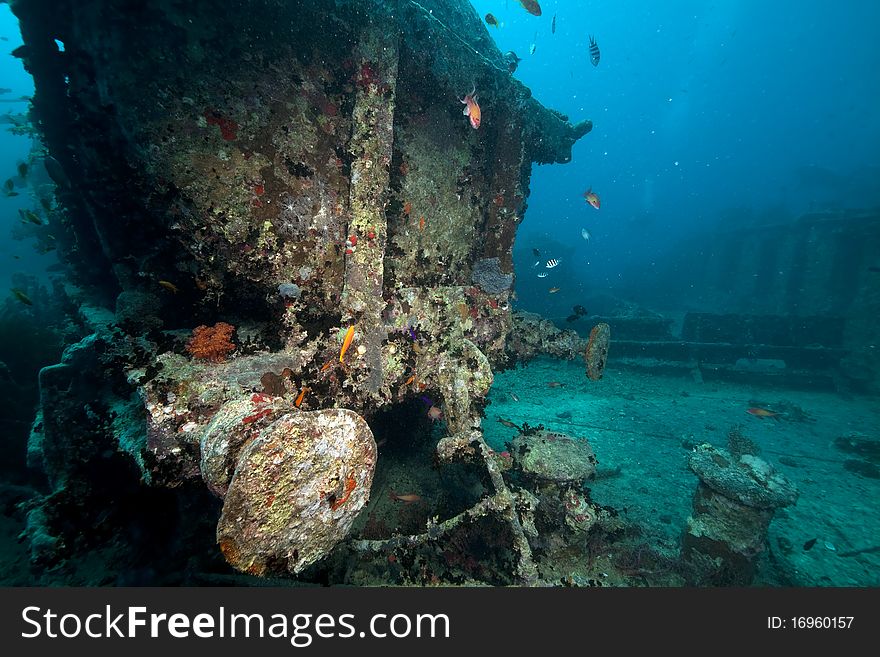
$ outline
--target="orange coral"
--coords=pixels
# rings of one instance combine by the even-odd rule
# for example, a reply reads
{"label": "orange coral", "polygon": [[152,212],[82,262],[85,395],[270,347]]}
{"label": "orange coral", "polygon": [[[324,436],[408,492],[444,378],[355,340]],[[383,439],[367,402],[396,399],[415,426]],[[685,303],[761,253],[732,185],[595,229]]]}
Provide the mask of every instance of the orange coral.
{"label": "orange coral", "polygon": [[234,350],[235,346],[231,340],[235,327],[225,322],[219,322],[211,327],[202,325],[195,328],[187,345],[187,351],[195,358],[215,362],[221,362],[225,360],[228,354]]}

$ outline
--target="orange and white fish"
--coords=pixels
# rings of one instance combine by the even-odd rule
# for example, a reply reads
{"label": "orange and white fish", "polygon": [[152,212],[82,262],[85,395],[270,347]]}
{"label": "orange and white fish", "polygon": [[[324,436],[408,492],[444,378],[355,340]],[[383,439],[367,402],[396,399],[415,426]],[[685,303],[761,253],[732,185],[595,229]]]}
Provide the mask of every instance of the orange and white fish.
{"label": "orange and white fish", "polygon": [[427,412],[427,416],[433,421],[438,421],[442,419],[443,415],[441,409],[436,406],[431,405]]}
{"label": "orange and white fish", "polygon": [[758,417],[762,419],[767,418],[772,418],[778,420],[780,414],[763,408],[755,407],[747,408],[746,412],[754,416]]}
{"label": "orange and white fish", "polygon": [[587,203],[596,209],[599,209],[601,205],[601,201],[597,194],[593,193],[590,187],[583,195]]}
{"label": "orange and white fish", "polygon": [[481,122],[481,110],[477,100],[475,85],[471,93],[466,95],[460,102],[466,105],[462,114],[468,116],[471,124],[474,129],[479,129]]}
{"label": "orange and white fish", "polygon": [[409,504],[420,502],[423,500],[418,494],[413,493],[399,494],[390,489],[389,494],[390,499],[396,501],[400,501]]}

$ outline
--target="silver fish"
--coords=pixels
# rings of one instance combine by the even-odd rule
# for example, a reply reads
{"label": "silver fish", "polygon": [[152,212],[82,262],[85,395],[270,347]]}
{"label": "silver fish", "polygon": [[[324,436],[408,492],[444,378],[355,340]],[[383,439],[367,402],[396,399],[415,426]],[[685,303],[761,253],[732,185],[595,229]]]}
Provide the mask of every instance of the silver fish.
{"label": "silver fish", "polygon": [[591,237],[591,236],[590,232],[586,229],[584,227],[581,231],[581,235],[584,240],[586,241],[590,241]]}
{"label": "silver fish", "polygon": [[544,278],[548,277],[549,274],[546,272],[541,272],[537,274],[538,279],[539,278]]}

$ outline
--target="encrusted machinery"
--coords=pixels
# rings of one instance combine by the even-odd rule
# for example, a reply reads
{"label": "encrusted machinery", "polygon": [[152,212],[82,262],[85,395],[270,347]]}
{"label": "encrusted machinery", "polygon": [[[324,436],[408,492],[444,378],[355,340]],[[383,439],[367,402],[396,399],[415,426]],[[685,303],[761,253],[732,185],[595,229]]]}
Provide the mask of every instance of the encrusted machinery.
{"label": "encrusted machinery", "polygon": [[[492,366],[503,362],[511,326],[512,244],[526,205],[532,163],[568,162],[573,144],[591,128],[543,107],[514,79],[470,4],[461,0],[309,2],[239,0],[216,12],[216,2],[15,0],[25,45],[16,52],[36,81],[32,112],[50,154],[61,207],[49,219],[78,290],[71,292],[97,331],[66,357],[100,372],[126,372],[93,399],[95,422],[64,422],[83,408],[46,374],[41,416],[32,437],[33,462],[51,463],[55,493],[62,494],[73,472],[85,478],[72,446],[99,431],[135,460],[143,478],[153,485],[175,487],[201,481],[225,502],[217,537],[229,562],[247,572],[298,571],[334,547],[368,497],[377,451],[367,421],[379,409],[418,395],[433,399],[450,433],[438,446],[441,458],[469,458],[485,464],[494,490],[482,503],[510,524],[519,558],[518,579],[534,582],[535,572],[520,515],[525,505],[508,489],[480,432],[481,404],[492,382]],[[230,341],[193,349],[193,328],[221,323],[236,327]],[[462,114],[461,97],[475,89],[482,107],[482,124],[476,131]],[[271,510],[280,495],[304,498],[293,514]],[[115,312],[108,330],[101,308]]]}

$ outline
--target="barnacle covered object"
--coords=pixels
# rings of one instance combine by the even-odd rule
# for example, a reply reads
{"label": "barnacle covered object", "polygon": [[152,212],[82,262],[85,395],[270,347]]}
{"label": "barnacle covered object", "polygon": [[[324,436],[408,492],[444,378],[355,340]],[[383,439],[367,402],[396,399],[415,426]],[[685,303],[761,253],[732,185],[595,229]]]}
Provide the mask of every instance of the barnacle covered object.
{"label": "barnacle covered object", "polygon": [[356,515],[368,501],[376,459],[376,445],[367,423],[354,412],[342,409],[287,414],[269,425],[243,449],[231,483],[224,499],[223,511],[217,529],[218,543],[228,561],[239,570],[258,575],[276,570],[297,572],[326,554],[338,541],[346,536]]}
{"label": "barnacle covered object", "polygon": [[[125,448],[150,484],[175,488],[199,479],[225,502],[218,535],[229,562],[248,572],[265,572],[281,562],[296,571],[331,548],[369,493],[370,477],[362,470],[341,507],[349,472],[340,463],[366,463],[366,452],[312,461],[311,483],[266,469],[264,452],[271,449],[291,469],[300,457],[269,428],[284,429],[319,446],[321,421],[300,428],[296,414],[344,407],[361,418],[420,394],[430,394],[457,436],[479,431],[481,406],[492,380],[491,367],[506,361],[513,277],[512,244],[526,208],[532,163],[569,162],[573,144],[592,128],[543,107],[511,73],[476,12],[465,0],[411,2],[242,0],[218,12],[216,1],[136,3],[116,0],[20,0],[13,4],[26,46],[17,51],[34,80],[33,119],[66,182],[57,191],[67,219],[56,231],[59,254],[95,306],[120,307],[113,359],[95,354],[95,371],[126,370],[107,403],[146,423],[127,433]],[[76,409],[46,396],[42,413],[80,431],[44,437],[43,446],[88,443],[107,429],[63,421]],[[303,498],[302,525],[266,510],[265,501],[320,482],[325,497]],[[482,108],[482,124],[474,131],[457,100],[476,86]],[[133,297],[157,300],[131,313]],[[354,327],[347,355],[340,357],[342,338]],[[193,328],[213,325],[223,330],[215,334]],[[63,457],[49,454],[42,461],[63,464]],[[330,437],[345,434],[327,425]]]}

